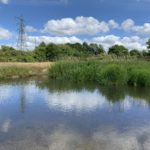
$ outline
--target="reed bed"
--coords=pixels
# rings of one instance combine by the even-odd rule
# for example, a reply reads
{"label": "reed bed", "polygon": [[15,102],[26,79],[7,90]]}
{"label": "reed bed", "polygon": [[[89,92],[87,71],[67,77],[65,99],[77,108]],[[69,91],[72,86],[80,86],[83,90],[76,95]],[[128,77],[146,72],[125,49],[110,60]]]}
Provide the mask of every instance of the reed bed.
{"label": "reed bed", "polygon": [[53,65],[49,70],[49,77],[55,79],[59,80],[63,80],[77,82],[96,82],[100,84],[101,85],[122,85],[141,86],[150,86],[150,62],[142,61],[132,61],[128,62],[124,61],[117,62],[119,61],[114,62],[104,61],[106,62],[100,61],[62,61],[64,62],[59,62]]}

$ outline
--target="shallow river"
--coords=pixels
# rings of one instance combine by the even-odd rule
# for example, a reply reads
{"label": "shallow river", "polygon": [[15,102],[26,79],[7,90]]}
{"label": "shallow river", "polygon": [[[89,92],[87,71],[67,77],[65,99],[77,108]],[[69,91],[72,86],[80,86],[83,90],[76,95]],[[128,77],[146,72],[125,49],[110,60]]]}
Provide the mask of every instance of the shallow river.
{"label": "shallow river", "polygon": [[26,81],[12,81],[0,83],[0,150],[150,150],[150,88],[113,87],[101,87],[90,84],[73,84],[65,82],[61,82],[40,80],[28,80]]}

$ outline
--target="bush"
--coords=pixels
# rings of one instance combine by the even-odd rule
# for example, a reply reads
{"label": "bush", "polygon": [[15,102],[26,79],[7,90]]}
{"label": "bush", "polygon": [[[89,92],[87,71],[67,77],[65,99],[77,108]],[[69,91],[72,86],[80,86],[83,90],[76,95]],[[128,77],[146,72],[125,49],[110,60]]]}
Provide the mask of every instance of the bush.
{"label": "bush", "polygon": [[113,85],[120,84],[125,84],[127,79],[127,74],[126,69],[123,69],[122,66],[115,64],[110,65],[106,66],[102,72],[102,79],[105,80],[105,84],[115,84]]}
{"label": "bush", "polygon": [[141,69],[134,69],[130,71],[129,75],[128,79],[129,77],[128,82],[129,85],[138,86],[150,86],[150,71],[149,70]]}

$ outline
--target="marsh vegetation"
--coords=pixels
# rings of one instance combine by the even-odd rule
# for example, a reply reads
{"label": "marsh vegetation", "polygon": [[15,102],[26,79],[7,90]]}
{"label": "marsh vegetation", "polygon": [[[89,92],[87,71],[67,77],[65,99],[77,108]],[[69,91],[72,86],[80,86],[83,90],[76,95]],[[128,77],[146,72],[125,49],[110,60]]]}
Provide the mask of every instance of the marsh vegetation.
{"label": "marsh vegetation", "polygon": [[142,86],[150,86],[150,63],[148,62],[139,61],[141,62],[136,61],[132,61],[128,62],[120,61],[107,62],[103,61],[73,61],[75,62],[70,61],[67,61],[63,62],[59,62],[52,66],[49,71],[49,77],[55,79],[60,80],[64,80],[68,81],[68,80],[76,82],[96,82],[100,84],[101,85],[123,85]]}

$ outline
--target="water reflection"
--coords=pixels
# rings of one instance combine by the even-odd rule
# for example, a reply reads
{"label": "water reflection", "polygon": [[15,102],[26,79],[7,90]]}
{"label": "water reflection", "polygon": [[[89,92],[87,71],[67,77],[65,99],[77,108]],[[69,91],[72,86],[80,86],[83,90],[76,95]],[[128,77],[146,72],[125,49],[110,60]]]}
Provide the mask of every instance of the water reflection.
{"label": "water reflection", "polygon": [[48,89],[49,91],[45,98],[49,107],[50,108],[54,107],[59,109],[60,110],[73,110],[82,111],[87,110],[91,111],[96,109],[99,108],[109,107],[110,108],[117,105],[119,111],[120,110],[125,110],[129,109],[134,105],[145,107],[149,107],[150,101],[150,91],[149,93],[150,88],[146,88],[120,87],[114,87],[116,86],[108,87],[103,87],[96,85],[98,86],[91,84],[76,84],[63,82],[53,81],[48,81],[50,82],[46,82],[38,83],[38,87],[42,88],[43,89]]}
{"label": "water reflection", "polygon": [[101,87],[97,85],[89,84],[75,84],[63,82],[36,80],[32,80],[30,81],[18,81],[0,84],[0,150],[79,150],[150,150],[150,97],[149,88],[114,87]]}
{"label": "water reflection", "polygon": [[10,119],[6,119],[2,124],[1,127],[1,131],[5,133],[7,133],[9,130],[11,126],[11,120]]}
{"label": "water reflection", "polygon": [[112,108],[113,106],[117,106],[119,111],[120,110],[125,110],[129,109],[133,106],[131,105],[136,105],[146,107],[148,107],[150,102],[150,98],[149,89],[125,87],[101,87],[90,84],[86,85],[87,84],[77,84],[67,83],[55,81],[45,81],[47,82],[37,81],[32,82],[34,81],[19,85],[15,84],[16,85],[1,85],[0,88],[0,100],[1,106],[4,102],[4,104],[9,103],[16,101],[20,101],[20,109],[22,113],[24,113],[28,104],[35,103],[33,102],[40,99],[42,100],[46,103],[50,110],[51,109],[56,109],[64,111],[69,111],[73,110],[78,111],[90,111],[94,110],[98,108],[102,108],[107,107]]}
{"label": "water reflection", "polygon": [[55,130],[50,134],[44,134],[43,130],[41,133],[36,134],[40,137],[36,138],[38,137],[32,132],[34,131],[25,131],[27,132],[20,136],[25,138],[20,138],[16,137],[14,138],[10,141],[5,141],[4,144],[1,144],[0,147],[1,150],[7,150],[9,149],[14,150],[18,149],[27,150],[27,149],[32,150],[85,150],[150,150],[150,130],[149,126],[145,126],[144,128],[135,129],[131,130],[127,130],[126,133],[120,133],[116,130],[114,130],[110,128],[105,128],[102,130],[98,130],[91,135],[90,137],[86,137],[80,133],[68,130],[67,131],[64,127],[60,126],[57,130]]}
{"label": "water reflection", "polygon": [[70,91],[66,92],[54,92],[46,95],[45,99],[50,109],[53,108],[55,108],[59,110],[65,111],[69,111],[73,110],[78,111],[91,111],[99,107],[104,107],[108,103],[105,99],[105,97],[101,96],[97,90],[93,91],[94,92],[90,92],[83,90],[79,91],[81,92]]}

